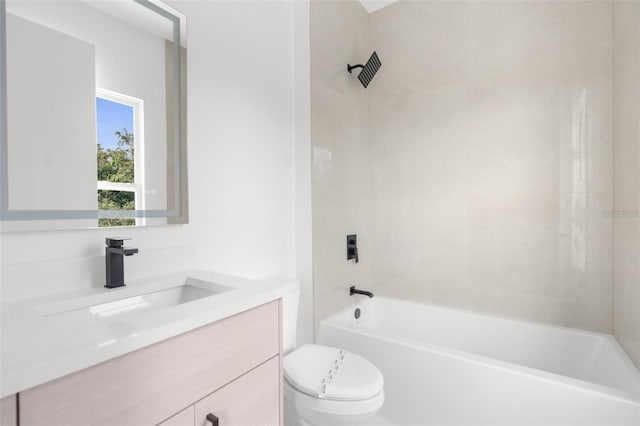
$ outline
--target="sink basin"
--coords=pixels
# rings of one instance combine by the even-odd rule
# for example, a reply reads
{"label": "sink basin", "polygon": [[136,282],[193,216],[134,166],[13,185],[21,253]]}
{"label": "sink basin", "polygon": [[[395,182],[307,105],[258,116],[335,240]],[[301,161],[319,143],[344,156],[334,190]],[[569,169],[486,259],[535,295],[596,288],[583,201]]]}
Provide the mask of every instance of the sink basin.
{"label": "sink basin", "polygon": [[[92,315],[100,317],[107,317],[120,314],[131,311],[150,310],[160,309],[170,307],[217,294],[215,291],[187,284],[127,298],[95,305],[84,308],[89,310]],[[69,311],[64,313],[67,314],[74,311]]]}
{"label": "sink basin", "polygon": [[[182,284],[158,289],[154,288],[137,289],[133,288],[126,288],[117,293],[108,293],[65,303],[40,307],[39,312],[46,317],[59,317],[68,320],[86,321],[86,320],[119,316],[140,312],[146,312],[157,311],[184,304],[219,294],[233,289],[234,288],[189,278]],[[111,296],[108,301],[104,301],[106,296]]]}

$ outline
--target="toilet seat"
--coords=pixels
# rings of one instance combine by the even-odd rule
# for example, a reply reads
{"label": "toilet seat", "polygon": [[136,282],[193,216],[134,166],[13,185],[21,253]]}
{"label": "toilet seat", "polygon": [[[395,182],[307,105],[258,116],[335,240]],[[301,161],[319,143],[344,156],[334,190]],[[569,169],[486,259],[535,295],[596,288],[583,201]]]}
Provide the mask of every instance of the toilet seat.
{"label": "toilet seat", "polygon": [[286,356],[283,361],[283,368],[286,381],[295,389],[313,399],[333,401],[365,401],[373,399],[382,392],[384,382],[382,374],[376,366],[361,356],[336,348],[312,344],[305,344]]}

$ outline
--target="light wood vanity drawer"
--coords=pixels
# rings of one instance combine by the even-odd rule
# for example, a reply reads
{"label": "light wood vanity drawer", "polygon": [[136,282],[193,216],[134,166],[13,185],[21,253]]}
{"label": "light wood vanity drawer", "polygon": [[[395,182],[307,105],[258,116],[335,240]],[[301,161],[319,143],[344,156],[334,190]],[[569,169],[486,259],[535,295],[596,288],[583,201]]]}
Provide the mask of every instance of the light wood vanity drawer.
{"label": "light wood vanity drawer", "polygon": [[12,395],[7,397],[0,400],[0,426],[17,426],[17,415],[16,396]]}
{"label": "light wood vanity drawer", "polygon": [[276,426],[280,424],[279,401],[279,386],[280,378],[279,357],[275,357],[253,370],[240,377],[231,383],[195,404],[195,426],[212,426],[211,422],[207,421],[206,417],[210,413],[218,417],[218,426]]}
{"label": "light wood vanity drawer", "polygon": [[194,426],[195,420],[195,406],[191,406],[186,409],[175,415],[163,422],[157,426]]}
{"label": "light wood vanity drawer", "polygon": [[279,353],[279,301],[270,303],[114,359],[26,391],[20,394],[20,426],[81,426],[96,425],[133,426],[156,425]]}

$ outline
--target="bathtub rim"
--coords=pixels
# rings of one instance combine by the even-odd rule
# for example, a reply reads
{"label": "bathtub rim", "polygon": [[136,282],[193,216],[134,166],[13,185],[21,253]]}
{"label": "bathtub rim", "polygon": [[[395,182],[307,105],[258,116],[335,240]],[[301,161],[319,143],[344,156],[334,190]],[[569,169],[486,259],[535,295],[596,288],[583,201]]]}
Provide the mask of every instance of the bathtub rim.
{"label": "bathtub rim", "polygon": [[[336,318],[356,308],[372,303],[374,299],[367,299],[358,301],[322,320],[320,326],[332,327],[346,331],[359,333],[369,337],[385,340],[393,343],[406,345],[413,348],[427,350],[440,355],[450,356],[459,360],[473,363],[534,378],[536,380],[555,383],[559,385],[576,389],[635,405],[640,409],[640,386],[637,393],[564,375],[493,358],[414,339],[394,337],[367,327],[344,324],[340,322]],[[579,329],[539,322],[490,315],[428,303],[417,302],[380,296],[374,296],[379,299],[383,299],[420,306],[425,306],[452,312],[460,312],[477,316],[501,319],[518,323],[548,327],[574,333],[593,335],[607,339],[612,344],[619,355],[636,370],[639,383],[640,383],[640,373],[630,359],[611,334]]]}

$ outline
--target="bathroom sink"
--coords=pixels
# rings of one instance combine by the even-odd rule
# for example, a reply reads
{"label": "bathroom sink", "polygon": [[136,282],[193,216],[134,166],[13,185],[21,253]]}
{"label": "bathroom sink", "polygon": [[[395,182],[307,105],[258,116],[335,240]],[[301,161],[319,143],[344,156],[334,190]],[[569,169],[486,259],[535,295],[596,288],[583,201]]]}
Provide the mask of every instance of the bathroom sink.
{"label": "bathroom sink", "polygon": [[107,293],[59,304],[44,306],[38,309],[43,316],[64,318],[66,320],[78,320],[78,321],[127,315],[133,313],[158,311],[216,295],[234,289],[230,287],[218,284],[187,278],[183,284],[161,288],[146,288],[142,289],[128,288],[124,289],[119,293]]}
{"label": "bathroom sink", "polygon": [[169,307],[189,302],[217,294],[215,291],[187,284],[127,298],[86,307],[92,316],[107,317],[133,311],[160,309]]}

